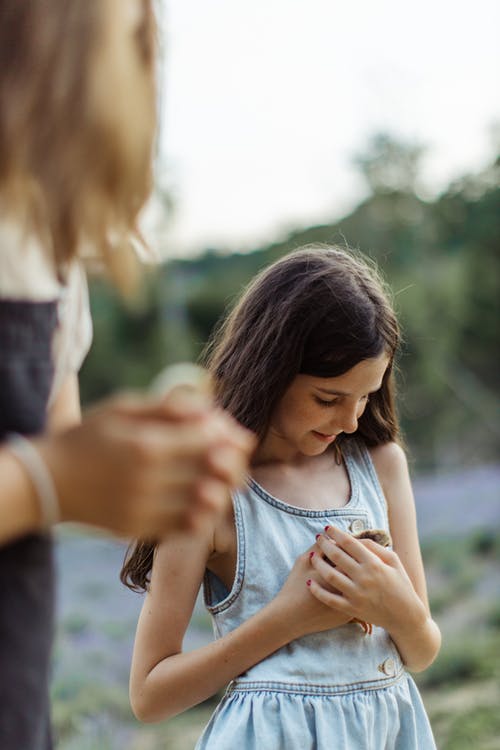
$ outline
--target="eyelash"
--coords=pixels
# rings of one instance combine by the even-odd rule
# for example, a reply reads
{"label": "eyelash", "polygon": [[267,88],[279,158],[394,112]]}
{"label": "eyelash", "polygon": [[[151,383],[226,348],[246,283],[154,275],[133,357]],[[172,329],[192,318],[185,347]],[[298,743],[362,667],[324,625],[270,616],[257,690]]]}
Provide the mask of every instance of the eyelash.
{"label": "eyelash", "polygon": [[[325,400],[315,396],[315,400],[319,405],[324,407],[326,408],[331,407],[337,404],[339,400],[340,399],[336,399],[329,401]],[[363,399],[367,404],[369,400],[369,395],[367,395],[363,397]]]}
{"label": "eyelash", "polygon": [[325,407],[329,407],[333,406],[337,403],[337,399],[331,401],[327,401],[322,399],[318,397],[315,397],[315,401],[321,406]]}

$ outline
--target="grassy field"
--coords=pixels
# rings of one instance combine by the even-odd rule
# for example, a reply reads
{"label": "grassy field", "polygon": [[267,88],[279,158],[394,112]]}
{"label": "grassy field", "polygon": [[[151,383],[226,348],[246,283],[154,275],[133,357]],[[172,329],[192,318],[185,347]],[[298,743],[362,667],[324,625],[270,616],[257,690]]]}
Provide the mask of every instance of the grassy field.
{"label": "grassy field", "polygon": [[[72,580],[71,595],[61,614],[55,652],[52,697],[58,750],[191,750],[216,704],[216,699],[160,725],[142,726],[133,718],[128,703],[127,690],[128,668],[137,613],[140,601],[114,583],[106,583],[103,566],[112,567],[115,580],[122,549],[104,540],[97,540],[91,552],[86,554]],[[434,729],[439,750],[492,750],[499,747],[500,725],[500,619],[498,560],[500,556],[500,533],[484,530],[462,538],[434,538],[423,546],[432,609],[444,635],[442,651],[432,667],[416,677]],[[198,607],[187,647],[194,647],[209,638],[210,624],[202,609]],[[89,542],[70,534],[61,545],[79,545],[83,551]],[[74,548],[67,553],[74,563]],[[65,565],[64,550],[58,563]]]}

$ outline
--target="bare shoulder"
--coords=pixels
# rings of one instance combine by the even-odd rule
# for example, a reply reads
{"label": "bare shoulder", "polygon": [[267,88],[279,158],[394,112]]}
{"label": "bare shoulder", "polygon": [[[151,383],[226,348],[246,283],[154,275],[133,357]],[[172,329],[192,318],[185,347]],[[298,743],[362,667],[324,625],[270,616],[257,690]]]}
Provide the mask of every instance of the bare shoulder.
{"label": "bare shoulder", "polygon": [[386,495],[391,494],[387,491],[394,483],[407,479],[408,475],[408,463],[405,451],[397,442],[389,442],[369,449],[370,454],[380,482]]}
{"label": "bare shoulder", "polygon": [[213,517],[209,517],[201,523],[197,527],[181,533],[177,531],[164,537],[156,548],[153,563],[152,590],[155,586],[155,582],[167,576],[173,578],[182,577],[183,573],[193,565],[204,563],[213,552],[215,535],[218,522]]}

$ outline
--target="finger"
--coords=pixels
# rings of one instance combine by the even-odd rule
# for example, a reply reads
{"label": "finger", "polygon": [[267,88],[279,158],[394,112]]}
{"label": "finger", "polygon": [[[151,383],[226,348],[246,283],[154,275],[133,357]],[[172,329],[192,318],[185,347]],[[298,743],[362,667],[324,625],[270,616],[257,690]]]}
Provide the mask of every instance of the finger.
{"label": "finger", "polygon": [[200,529],[207,521],[207,517],[221,514],[227,510],[231,503],[230,495],[225,484],[212,480],[205,480],[198,485],[196,496],[196,500],[190,507],[186,509],[185,518],[186,528],[193,530]]}
{"label": "finger", "polygon": [[255,434],[243,426],[238,422],[228,413],[221,410],[216,410],[213,417],[219,419],[219,427],[221,436],[226,437],[229,435],[233,444],[247,451],[253,451],[257,445],[257,438]]}
{"label": "finger", "polygon": [[313,554],[311,557],[311,564],[321,578],[327,586],[331,587],[341,593],[348,596],[355,589],[355,585],[353,582],[347,575],[337,568],[332,566],[319,555]]}
{"label": "finger", "polygon": [[195,460],[182,458],[176,462],[170,462],[164,465],[160,465],[148,478],[152,486],[156,483],[159,493],[165,496],[175,493],[182,493],[186,498],[196,493],[198,482],[205,477],[210,476],[207,471],[202,459]]}
{"label": "finger", "polygon": [[157,492],[147,496],[143,496],[135,518],[129,519],[135,535],[152,535],[157,538],[171,530],[192,530],[197,528],[206,521],[208,515],[222,512],[231,500],[227,487],[224,483],[209,479],[205,479],[194,481],[192,476],[191,481],[176,489],[169,483],[165,492]]}
{"label": "finger", "polygon": [[308,579],[307,585],[312,595],[318,600],[327,606],[345,613],[347,615],[351,615],[351,609],[349,603],[342,595],[327,591],[313,579]]}
{"label": "finger", "polygon": [[232,487],[241,486],[244,481],[244,476],[248,469],[249,457],[240,450],[228,445],[220,447],[214,448],[208,453],[206,464],[208,470],[216,477],[223,480]]}
{"label": "finger", "polygon": [[128,391],[124,391],[93,404],[90,408],[85,410],[85,414],[86,418],[98,417],[103,414],[112,415],[118,415],[122,413],[126,413],[135,414],[144,409],[148,410],[152,404],[158,402],[151,395]]}
{"label": "finger", "polygon": [[398,555],[391,548],[384,547],[369,539],[360,540],[372,553],[386,564],[397,567],[400,562]]}
{"label": "finger", "polygon": [[165,461],[160,465],[160,469],[166,490],[171,484],[174,489],[181,486],[191,484],[201,478],[214,479],[219,480],[224,483],[226,490],[240,486],[244,483],[244,476],[248,469],[248,456],[241,451],[230,446],[216,446],[207,453],[193,456],[175,456],[169,461]]}
{"label": "finger", "polygon": [[356,570],[359,566],[359,563],[349,555],[330,538],[326,535],[318,535],[317,544],[322,554],[324,554],[331,563],[339,568],[352,578],[356,574]]}
{"label": "finger", "polygon": [[334,540],[337,545],[348,555],[361,564],[365,564],[373,560],[373,553],[360,541],[355,538],[350,534],[343,531],[336,527],[328,526],[325,529],[325,534]]}
{"label": "finger", "polygon": [[107,411],[111,414],[127,417],[133,419],[170,420],[177,421],[202,417],[209,411],[214,409],[214,405],[211,399],[204,394],[193,391],[173,392],[164,398],[154,394],[127,392],[121,393],[99,404],[91,412],[96,414]]}
{"label": "finger", "polygon": [[227,508],[230,503],[230,494],[225,483],[212,478],[205,478],[197,483],[196,492],[196,504],[198,508],[219,512]]}
{"label": "finger", "polygon": [[206,393],[184,387],[177,386],[159,401],[158,406],[158,413],[160,418],[178,420],[199,418],[214,410],[213,399]]}
{"label": "finger", "polygon": [[143,451],[146,458],[153,463],[157,461],[168,464],[173,461],[185,459],[198,459],[206,462],[210,451],[225,443],[231,444],[231,435],[219,437],[203,419],[195,426],[191,423],[185,422],[178,424],[151,422],[131,425],[127,420],[120,420],[120,424],[114,426],[124,434],[129,434],[139,453]]}
{"label": "finger", "polygon": [[156,496],[152,498],[141,498],[139,511],[132,514],[124,524],[126,533],[139,538],[159,538],[171,531],[176,531],[185,527],[186,509],[187,502],[185,493],[171,493],[162,497]]}
{"label": "finger", "polygon": [[150,387],[151,391],[163,397],[168,395],[175,390],[197,391],[198,393],[211,394],[213,389],[213,385],[209,372],[204,368],[196,364],[189,362],[172,364],[163,369],[154,379]]}

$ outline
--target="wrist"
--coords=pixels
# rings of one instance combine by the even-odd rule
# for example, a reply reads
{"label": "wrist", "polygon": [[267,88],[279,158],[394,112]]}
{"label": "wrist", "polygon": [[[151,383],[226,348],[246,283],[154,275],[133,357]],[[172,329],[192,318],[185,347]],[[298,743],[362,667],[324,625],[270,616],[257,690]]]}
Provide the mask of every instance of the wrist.
{"label": "wrist", "polygon": [[420,599],[415,594],[415,601],[414,606],[405,608],[400,612],[398,617],[392,619],[390,626],[386,628],[393,639],[398,638],[404,638],[424,631],[432,620],[426,608]]}
{"label": "wrist", "polygon": [[288,606],[287,598],[278,594],[273,600],[266,605],[262,611],[269,619],[269,623],[268,627],[272,629],[275,634],[276,638],[280,642],[277,649],[304,635],[305,631],[299,619],[295,617],[297,608],[294,609]]}
{"label": "wrist", "polygon": [[32,441],[45,464],[52,479],[57,497],[58,503],[59,522],[64,522],[77,520],[70,503],[72,493],[66,490],[66,483],[65,475],[67,470],[65,453],[63,449],[63,443],[64,437],[58,434]]}
{"label": "wrist", "polygon": [[38,507],[38,514],[41,527],[46,530],[57,524],[60,520],[60,512],[58,496],[52,474],[40,452],[33,441],[18,433],[12,433],[7,436],[6,443],[7,449],[15,458],[24,471],[32,486]]}

